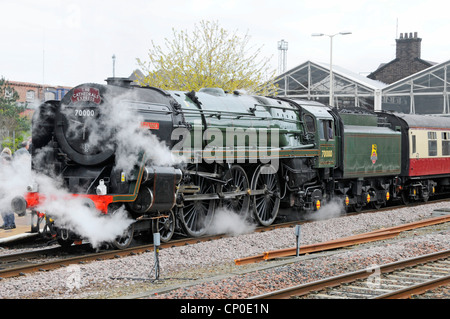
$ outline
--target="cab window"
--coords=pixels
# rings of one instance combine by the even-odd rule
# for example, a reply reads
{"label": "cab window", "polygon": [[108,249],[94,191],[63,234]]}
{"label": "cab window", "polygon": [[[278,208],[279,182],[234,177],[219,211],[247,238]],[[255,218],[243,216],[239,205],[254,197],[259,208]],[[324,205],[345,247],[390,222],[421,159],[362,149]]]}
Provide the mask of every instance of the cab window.
{"label": "cab window", "polygon": [[333,126],[333,122],[330,120],[320,120],[320,124],[319,133],[320,139],[325,140],[327,140],[334,139]]}
{"label": "cab window", "polygon": [[314,118],[310,115],[305,115],[305,117],[306,129],[308,133],[315,133],[315,122]]}

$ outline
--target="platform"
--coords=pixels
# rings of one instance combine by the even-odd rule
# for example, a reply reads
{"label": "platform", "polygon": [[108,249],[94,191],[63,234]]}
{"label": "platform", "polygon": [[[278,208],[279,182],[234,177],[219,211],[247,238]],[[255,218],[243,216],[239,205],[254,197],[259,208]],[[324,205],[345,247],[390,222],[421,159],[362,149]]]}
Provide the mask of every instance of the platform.
{"label": "platform", "polygon": [[[28,212],[25,216],[19,217],[15,214],[15,220],[16,228],[7,230],[0,229],[0,244],[2,244],[10,242],[29,237],[37,236],[37,233],[31,233],[31,218]],[[3,225],[3,220],[0,218],[0,224]]]}

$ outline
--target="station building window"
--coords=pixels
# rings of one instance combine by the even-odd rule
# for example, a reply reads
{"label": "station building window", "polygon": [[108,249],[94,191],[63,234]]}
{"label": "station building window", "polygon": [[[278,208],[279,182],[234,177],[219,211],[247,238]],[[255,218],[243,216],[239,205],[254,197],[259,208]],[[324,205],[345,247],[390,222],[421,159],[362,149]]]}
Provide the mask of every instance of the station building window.
{"label": "station building window", "polygon": [[33,90],[28,90],[26,93],[26,101],[29,102],[33,102],[35,99],[35,91]]}

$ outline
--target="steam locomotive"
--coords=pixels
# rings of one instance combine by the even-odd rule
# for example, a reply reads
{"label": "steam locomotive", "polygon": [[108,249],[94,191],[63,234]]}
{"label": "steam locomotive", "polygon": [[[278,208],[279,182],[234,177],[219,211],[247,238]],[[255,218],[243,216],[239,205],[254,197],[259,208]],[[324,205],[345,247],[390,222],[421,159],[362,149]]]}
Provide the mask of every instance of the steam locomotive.
{"label": "steam locomotive", "polygon": [[[360,109],[341,109],[331,108],[317,102],[291,98],[252,96],[235,92],[229,93],[217,88],[207,88],[194,92],[166,91],[158,88],[134,86],[128,79],[109,78],[106,85],[88,83],[77,86],[67,93],[61,101],[46,101],[35,113],[33,120],[33,138],[32,167],[35,172],[59,179],[69,195],[81,198],[85,205],[104,215],[110,215],[123,208],[134,222],[112,242],[116,248],[126,248],[135,234],[147,231],[160,232],[162,241],[169,241],[176,231],[195,237],[204,235],[216,212],[221,209],[229,209],[242,216],[248,216],[263,226],[274,222],[281,207],[313,213],[332,200],[340,200],[343,210],[352,209],[358,211],[367,206],[378,208],[393,200],[410,201],[425,201],[435,194],[446,190],[450,184],[450,118],[374,112]],[[50,211],[42,212],[42,203],[52,201],[52,196],[40,192],[38,185],[33,185],[24,198],[13,203],[16,211],[29,208],[39,221],[45,223],[44,230],[66,246],[80,239],[80,235],[60,224]]]}

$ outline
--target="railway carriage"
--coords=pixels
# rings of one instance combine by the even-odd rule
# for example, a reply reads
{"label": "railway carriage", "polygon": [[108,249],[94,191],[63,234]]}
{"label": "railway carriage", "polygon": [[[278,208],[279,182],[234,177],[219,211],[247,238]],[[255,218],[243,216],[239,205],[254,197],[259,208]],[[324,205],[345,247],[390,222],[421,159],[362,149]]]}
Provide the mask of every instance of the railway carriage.
{"label": "railway carriage", "polygon": [[402,114],[387,114],[384,115],[388,122],[398,130],[402,132],[402,170],[398,177],[402,179],[399,186],[402,190],[401,195],[404,202],[419,200],[427,201],[435,192],[443,192],[447,190],[450,182],[450,118],[441,116]]}

